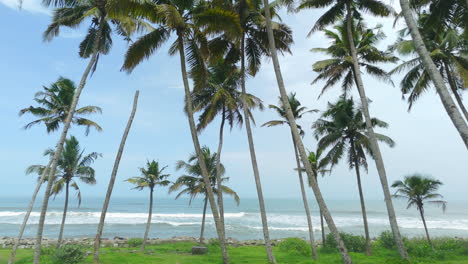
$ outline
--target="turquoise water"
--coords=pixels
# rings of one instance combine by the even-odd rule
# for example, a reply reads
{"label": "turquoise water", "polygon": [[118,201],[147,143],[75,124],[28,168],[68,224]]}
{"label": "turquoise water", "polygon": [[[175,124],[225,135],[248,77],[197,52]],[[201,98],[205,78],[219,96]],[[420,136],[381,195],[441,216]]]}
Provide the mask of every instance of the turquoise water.
{"label": "turquoise water", "polygon": [[[175,236],[198,236],[202,214],[202,200],[195,200],[189,207],[187,199],[174,200],[168,198],[164,199],[156,199],[150,237],[169,238]],[[130,198],[116,197],[111,199],[111,204],[106,219],[106,224],[103,236],[111,238],[115,236],[132,237],[142,236],[147,217],[148,203],[147,198]],[[266,199],[271,237],[275,238],[292,237],[307,237],[307,224],[301,199]],[[226,201],[226,226],[227,236],[239,239],[259,239],[263,237],[257,199],[244,198],[238,207],[230,200]],[[468,237],[468,202],[449,202],[447,213],[442,213],[441,209],[436,207],[427,207],[426,211],[428,227],[433,236],[447,236]],[[78,208],[74,199],[70,205],[64,234],[69,237],[93,237],[98,224],[103,198],[83,198],[82,206]],[[327,201],[330,210],[339,229],[343,231],[358,234],[363,234],[362,220],[359,201]],[[15,198],[11,197],[0,198],[0,236],[16,236],[24,215],[24,211],[28,203],[28,197]],[[414,209],[406,210],[404,203],[395,202],[399,225],[403,234],[407,236],[423,236],[423,228],[418,212]],[[381,232],[389,229],[384,201],[367,201],[367,207],[368,219],[371,236],[376,236]],[[46,221],[45,232],[45,237],[57,237],[64,201],[58,198],[51,201]],[[30,219],[30,224],[26,230],[24,237],[33,237],[36,231],[39,214],[39,209],[35,208]],[[315,203],[311,202],[311,210],[316,238],[320,238],[320,226],[318,209]],[[208,211],[206,237],[215,237],[213,221]],[[35,203],[40,205],[41,199]]]}

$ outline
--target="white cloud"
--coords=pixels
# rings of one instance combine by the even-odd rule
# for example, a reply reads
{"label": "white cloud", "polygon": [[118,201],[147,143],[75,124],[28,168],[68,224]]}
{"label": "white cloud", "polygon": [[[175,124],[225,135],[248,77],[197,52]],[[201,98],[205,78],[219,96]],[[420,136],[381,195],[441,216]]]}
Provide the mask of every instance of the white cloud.
{"label": "white cloud", "polygon": [[15,9],[20,11],[23,10],[32,13],[36,13],[45,14],[49,15],[50,13],[48,9],[42,6],[39,0],[21,0],[23,1],[17,0],[0,0],[0,3],[10,8]]}

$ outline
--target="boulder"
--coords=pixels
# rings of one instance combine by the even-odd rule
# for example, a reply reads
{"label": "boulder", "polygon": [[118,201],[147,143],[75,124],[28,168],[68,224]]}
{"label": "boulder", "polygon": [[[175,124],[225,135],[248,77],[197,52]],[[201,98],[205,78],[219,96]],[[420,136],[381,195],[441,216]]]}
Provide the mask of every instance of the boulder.
{"label": "boulder", "polygon": [[208,248],[207,247],[199,246],[193,246],[192,249],[192,255],[202,255],[207,253],[208,252]]}

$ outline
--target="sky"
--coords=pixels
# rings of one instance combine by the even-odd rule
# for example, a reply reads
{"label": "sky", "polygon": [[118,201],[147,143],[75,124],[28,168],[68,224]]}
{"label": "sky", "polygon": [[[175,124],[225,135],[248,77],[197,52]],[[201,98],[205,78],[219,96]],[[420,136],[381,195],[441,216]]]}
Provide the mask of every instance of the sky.
{"label": "sky", "polygon": [[[156,160],[166,166],[172,180],[183,173],[175,170],[176,160],[186,160],[193,150],[187,119],[183,112],[183,90],[178,56],[170,57],[167,53],[168,45],[164,46],[149,59],[137,67],[131,75],[120,71],[128,43],[116,37],[110,55],[101,56],[96,73],[89,79],[78,105],[96,105],[103,108],[103,114],[91,117],[104,128],[102,133],[93,131],[86,138],[83,128],[71,128],[70,134],[76,136],[87,152],[96,151],[104,155],[93,164],[96,170],[97,186],[81,186],[83,196],[104,196],[120,140],[130,112],[135,90],[140,90],[139,107],[122,158],[113,195],[123,197],[148,195],[131,189],[131,185],[123,180],[140,174],[138,168],[144,166],[147,160]],[[62,76],[78,82],[88,61],[78,58],[78,47],[86,27],[62,31],[59,37],[50,42],[43,42],[41,35],[51,20],[50,11],[41,6],[39,0],[24,0],[21,11],[16,0],[0,0],[0,30],[4,40],[0,42],[0,86],[2,90],[0,98],[0,120],[2,124],[0,142],[0,197],[30,195],[36,183],[36,176],[24,174],[26,167],[33,164],[46,164],[47,160],[42,156],[43,150],[55,146],[59,132],[47,134],[43,126],[36,126],[28,130],[21,128],[34,119],[30,116],[18,116],[19,110],[31,105],[34,94],[44,86],[48,86]],[[387,130],[377,130],[390,136],[397,142],[394,148],[381,145],[389,183],[415,172],[432,175],[446,184],[439,190],[449,200],[466,200],[466,187],[468,183],[468,157],[466,149],[442,106],[440,100],[434,91],[425,92],[409,114],[398,87],[401,76],[394,76],[395,87],[364,76],[367,95],[372,101],[370,114],[391,124]],[[292,48],[292,55],[287,54],[280,59],[286,90],[296,93],[302,104],[310,109],[324,110],[328,102],[335,102],[340,94],[340,88],[332,89],[317,100],[322,83],[311,85],[311,81],[318,75],[311,70],[313,63],[326,57],[310,52],[310,48],[327,47],[329,43],[320,32],[307,38],[308,31],[324,10],[315,10],[293,14],[283,13],[282,18],[293,30],[295,43]],[[275,113],[268,109],[254,112],[257,126],[253,128],[256,152],[265,197],[298,198],[300,193],[290,132],[287,127],[266,128],[259,125],[278,117]],[[235,126],[232,131],[226,130],[222,161],[226,168],[226,176],[230,177],[229,185],[242,197],[257,197],[245,131]],[[324,197],[331,200],[358,200],[355,175],[344,162],[334,168],[333,172],[319,181]],[[261,98],[265,105],[278,103],[278,91],[271,61],[265,59],[258,75],[247,80],[247,90]],[[369,199],[383,199],[382,190],[374,163],[370,162],[369,171],[362,176],[365,197]],[[367,25],[372,26],[381,23],[388,38],[378,44],[383,50],[396,39],[396,29],[392,28],[393,19],[367,18]],[[217,148],[219,123],[217,119],[200,136],[201,144],[209,146],[213,151]],[[306,130],[304,144],[308,150],[315,150],[316,142],[309,127],[320,114],[309,114],[299,122]],[[156,197],[172,197],[163,189],[158,189]],[[387,70],[395,65],[384,65]]]}

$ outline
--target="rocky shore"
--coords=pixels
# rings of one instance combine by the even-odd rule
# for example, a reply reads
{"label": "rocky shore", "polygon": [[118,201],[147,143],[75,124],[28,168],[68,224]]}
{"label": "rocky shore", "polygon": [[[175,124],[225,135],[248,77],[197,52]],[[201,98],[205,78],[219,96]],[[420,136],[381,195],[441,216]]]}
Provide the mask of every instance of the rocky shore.
{"label": "rocky shore", "polygon": [[[128,242],[129,238],[119,237],[117,236],[111,239],[109,238],[103,238],[101,245],[103,247],[111,247],[122,248],[129,247]],[[198,242],[200,239],[193,237],[174,237],[166,239],[154,238],[148,239],[147,244],[159,244],[163,243],[184,242]],[[64,239],[64,244],[71,244],[87,246],[93,246],[94,242],[94,238],[84,237],[82,238],[74,238]],[[231,246],[262,245],[264,244],[263,240],[247,240],[241,241],[231,238],[227,238],[227,243]],[[12,248],[17,238],[7,237],[0,237],[0,248]],[[25,238],[20,241],[19,248],[24,249],[33,248],[35,243],[35,238]],[[43,238],[42,246],[53,246],[57,244],[57,239]],[[274,245],[280,242],[282,240],[278,239],[279,240],[272,240],[272,244]],[[204,243],[209,243],[209,239],[205,239]]]}

